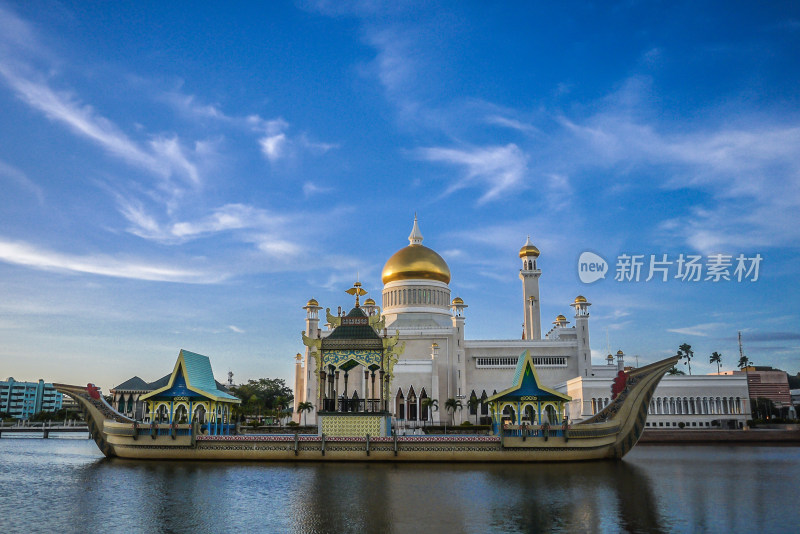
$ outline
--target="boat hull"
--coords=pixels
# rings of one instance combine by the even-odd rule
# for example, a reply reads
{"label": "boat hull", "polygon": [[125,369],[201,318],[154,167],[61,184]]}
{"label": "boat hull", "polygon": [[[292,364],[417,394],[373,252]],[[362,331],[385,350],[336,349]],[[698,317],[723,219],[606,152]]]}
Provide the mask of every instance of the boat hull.
{"label": "boat hull", "polygon": [[140,424],[118,413],[97,394],[96,388],[54,384],[57,390],[74,398],[82,407],[93,437],[105,456],[129,459],[153,460],[280,461],[335,462],[339,461],[422,462],[548,462],[617,459],[622,458],[637,442],[644,428],[649,402],[656,387],[666,371],[676,363],[677,356],[629,372],[625,387],[614,402],[590,419],[569,428],[565,437],[561,429],[548,436],[539,429],[535,436],[518,429],[502,431],[500,436],[445,436],[331,437],[313,435],[254,436],[212,436],[200,434],[198,425]]}

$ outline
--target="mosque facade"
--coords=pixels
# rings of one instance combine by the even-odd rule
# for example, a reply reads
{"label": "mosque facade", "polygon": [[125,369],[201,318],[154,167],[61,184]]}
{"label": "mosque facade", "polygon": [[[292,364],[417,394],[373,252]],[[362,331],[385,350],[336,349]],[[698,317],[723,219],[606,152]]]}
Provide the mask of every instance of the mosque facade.
{"label": "mosque facade", "polygon": [[[422,244],[423,237],[415,217],[408,245],[391,256],[382,270],[383,287],[380,306],[371,298],[356,304],[385,339],[391,339],[393,349],[385,391],[381,390],[382,405],[398,425],[409,427],[467,420],[489,422],[489,403],[470,403],[470,399],[485,400],[506,389],[513,380],[520,358],[528,353],[542,383],[573,397],[566,407],[566,414],[573,422],[590,417],[602,408],[610,395],[610,385],[616,372],[624,369],[624,354],[620,351],[601,365],[592,365],[590,345],[590,302],[580,294],[564,306],[571,308],[572,322],[564,315],[557,316],[551,327],[543,336],[539,286],[539,250],[529,239],[519,250],[523,328],[521,339],[468,339],[466,335],[467,303],[459,296],[450,294],[450,268],[438,253]],[[304,354],[297,354],[295,369],[295,420],[299,421],[298,404],[309,401],[317,408],[306,415],[309,424],[317,424],[316,414],[325,396],[365,399],[376,396],[375,377],[370,375],[370,369],[332,368],[321,370],[311,340],[319,340],[318,347],[343,322],[354,320],[340,311],[335,316],[327,308],[322,326],[321,307],[314,298],[305,307]],[[448,399],[459,400],[463,410],[453,416],[444,409]],[[544,421],[547,416],[529,408],[524,415],[532,423]],[[746,386],[743,394],[725,393],[730,397],[746,398]],[[436,399],[438,407],[433,407],[426,399]],[[321,376],[327,383],[320,387]],[[607,391],[603,395],[601,381]]]}

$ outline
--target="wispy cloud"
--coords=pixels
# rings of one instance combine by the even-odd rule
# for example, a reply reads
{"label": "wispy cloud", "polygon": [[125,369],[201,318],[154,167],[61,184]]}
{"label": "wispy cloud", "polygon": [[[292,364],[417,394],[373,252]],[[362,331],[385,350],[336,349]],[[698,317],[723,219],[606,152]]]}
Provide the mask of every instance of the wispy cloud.
{"label": "wispy cloud", "polygon": [[151,281],[209,284],[223,281],[226,276],[197,270],[179,269],[169,266],[103,255],[82,255],[67,254],[41,248],[22,242],[17,242],[0,239],[0,261],[37,269],[55,271],[97,275]]}
{"label": "wispy cloud", "polygon": [[234,325],[229,325],[228,328],[235,333],[242,334],[246,332],[242,329]]}
{"label": "wispy cloud", "polygon": [[41,206],[44,202],[44,197],[42,189],[35,183],[24,173],[15,167],[0,160],[0,178],[6,178],[19,187],[28,191],[36,197]]}
{"label": "wispy cloud", "polygon": [[421,148],[416,151],[419,157],[428,161],[445,163],[461,167],[466,171],[461,179],[450,184],[446,192],[448,194],[467,187],[484,186],[487,191],[479,198],[479,204],[494,200],[514,190],[518,190],[525,187],[525,179],[528,173],[527,163],[528,159],[526,154],[514,143],[503,146],[481,147],[466,149],[443,148],[439,147]]}
{"label": "wispy cloud", "polygon": [[689,336],[696,336],[707,337],[710,335],[710,331],[727,326],[725,323],[707,323],[703,324],[699,324],[687,327],[672,329],[667,329],[668,332],[676,333]]}

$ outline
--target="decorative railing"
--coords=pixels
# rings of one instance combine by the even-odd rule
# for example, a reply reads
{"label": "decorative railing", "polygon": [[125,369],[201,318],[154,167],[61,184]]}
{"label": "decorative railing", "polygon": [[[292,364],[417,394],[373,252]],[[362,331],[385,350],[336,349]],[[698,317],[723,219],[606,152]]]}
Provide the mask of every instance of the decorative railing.
{"label": "decorative railing", "polygon": [[382,408],[382,403],[380,399],[338,398],[340,399],[323,399],[322,410],[324,412],[351,413],[368,413],[385,411]]}

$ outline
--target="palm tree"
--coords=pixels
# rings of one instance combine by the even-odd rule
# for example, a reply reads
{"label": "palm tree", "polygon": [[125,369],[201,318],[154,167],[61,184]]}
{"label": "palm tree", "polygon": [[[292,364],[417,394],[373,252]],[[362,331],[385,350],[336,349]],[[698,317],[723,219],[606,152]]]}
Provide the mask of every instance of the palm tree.
{"label": "palm tree", "polygon": [[747,367],[752,363],[746,355],[742,355],[737,365],[739,369],[743,369]]}
{"label": "palm tree", "polygon": [[721,359],[722,355],[716,351],[711,354],[709,359],[709,363],[716,363],[718,368],[718,375],[720,372]]}
{"label": "palm tree", "polygon": [[304,426],[307,426],[306,415],[307,414],[303,412],[308,412],[312,411],[314,407],[311,402],[305,401],[307,402],[300,402],[298,405],[298,412],[303,414],[303,418]]}
{"label": "palm tree", "polygon": [[683,375],[686,373],[676,367],[678,366],[674,366],[666,372],[669,375]]}
{"label": "palm tree", "polygon": [[447,411],[451,413],[451,424],[455,425],[454,424],[454,414],[456,410],[462,410],[463,405],[460,399],[451,398],[446,400],[445,406]]}
{"label": "palm tree", "polygon": [[421,402],[422,406],[426,408],[429,415],[429,419],[432,423],[433,417],[432,415],[433,411],[438,411],[438,400],[427,397],[424,397]]}
{"label": "palm tree", "polygon": [[468,406],[471,411],[475,410],[476,424],[478,424],[478,407],[482,404],[481,400],[476,397],[477,396],[472,396],[468,401]]}
{"label": "palm tree", "polygon": [[681,357],[686,359],[688,364],[689,375],[691,375],[691,360],[693,356],[693,352],[689,344],[683,343],[685,344],[680,345],[677,355]]}

